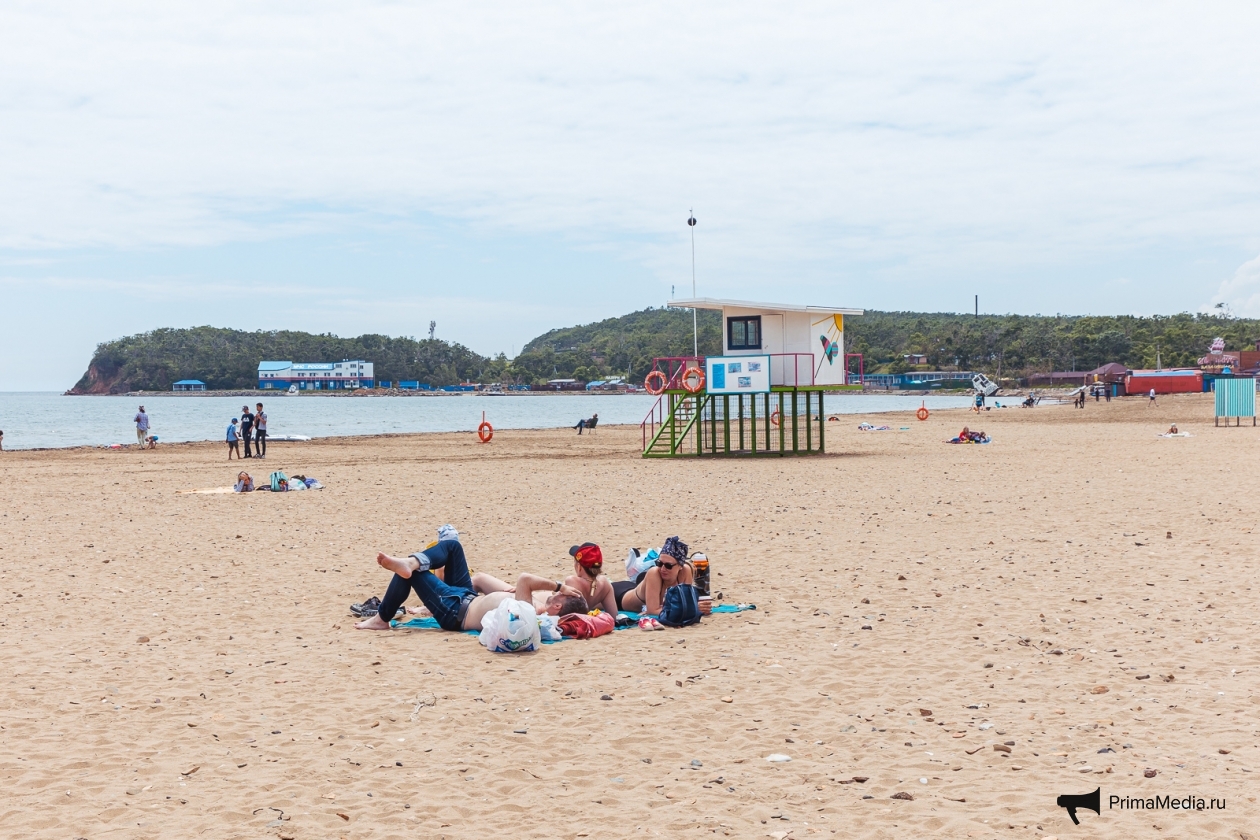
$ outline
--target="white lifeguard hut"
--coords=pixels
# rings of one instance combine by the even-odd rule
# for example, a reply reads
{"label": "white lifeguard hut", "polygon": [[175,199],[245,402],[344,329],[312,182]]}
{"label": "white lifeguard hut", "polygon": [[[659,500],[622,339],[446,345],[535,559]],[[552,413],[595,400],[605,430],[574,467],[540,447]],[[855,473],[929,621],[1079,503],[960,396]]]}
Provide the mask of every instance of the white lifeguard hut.
{"label": "white lifeguard hut", "polygon": [[722,313],[723,347],[722,356],[657,358],[644,386],[661,398],[642,424],[644,457],[673,457],[683,455],[777,455],[823,453],[824,447],[823,393],[852,387],[845,348],[844,329],[846,316],[861,316],[864,310],[843,307],[779,304],[705,298],[669,300],[669,307],[717,310]]}

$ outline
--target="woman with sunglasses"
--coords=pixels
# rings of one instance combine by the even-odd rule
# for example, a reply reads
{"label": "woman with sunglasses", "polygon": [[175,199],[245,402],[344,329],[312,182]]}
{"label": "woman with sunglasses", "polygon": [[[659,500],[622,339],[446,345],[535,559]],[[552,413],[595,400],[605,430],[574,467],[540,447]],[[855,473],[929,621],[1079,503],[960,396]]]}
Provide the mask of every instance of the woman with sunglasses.
{"label": "woman with sunglasses", "polygon": [[660,612],[666,590],[677,584],[692,584],[694,579],[692,567],[688,560],[688,548],[676,535],[667,539],[661,551],[657,565],[640,574],[636,581],[619,581],[612,584],[618,608],[621,612],[634,613],[645,611],[652,616]]}

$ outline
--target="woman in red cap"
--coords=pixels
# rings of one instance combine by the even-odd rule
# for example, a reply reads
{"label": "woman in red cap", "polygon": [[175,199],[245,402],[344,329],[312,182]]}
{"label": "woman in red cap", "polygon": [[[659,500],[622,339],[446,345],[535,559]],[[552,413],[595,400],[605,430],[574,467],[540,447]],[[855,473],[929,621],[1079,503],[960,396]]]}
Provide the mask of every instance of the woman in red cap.
{"label": "woman in red cap", "polygon": [[574,573],[564,581],[565,585],[577,590],[583,595],[592,609],[598,608],[616,617],[617,605],[612,585],[607,576],[602,573],[602,551],[597,544],[588,542],[570,548],[569,553],[574,559]]}

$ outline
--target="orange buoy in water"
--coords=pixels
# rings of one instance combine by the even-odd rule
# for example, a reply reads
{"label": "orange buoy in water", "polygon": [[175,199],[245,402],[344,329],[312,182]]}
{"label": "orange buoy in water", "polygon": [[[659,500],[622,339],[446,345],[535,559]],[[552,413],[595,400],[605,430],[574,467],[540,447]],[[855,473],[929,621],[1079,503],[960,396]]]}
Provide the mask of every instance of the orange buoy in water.
{"label": "orange buoy in water", "polygon": [[658,396],[663,393],[667,385],[667,379],[664,373],[659,370],[653,370],[647,376],[645,380],[644,386],[650,395]]}
{"label": "orange buoy in water", "polygon": [[490,442],[493,436],[493,427],[485,418],[485,413],[483,410],[483,418],[478,428],[478,436],[481,443],[486,443]]}
{"label": "orange buoy in water", "polygon": [[926,421],[930,414],[924,403],[916,412],[916,417],[921,421]]}

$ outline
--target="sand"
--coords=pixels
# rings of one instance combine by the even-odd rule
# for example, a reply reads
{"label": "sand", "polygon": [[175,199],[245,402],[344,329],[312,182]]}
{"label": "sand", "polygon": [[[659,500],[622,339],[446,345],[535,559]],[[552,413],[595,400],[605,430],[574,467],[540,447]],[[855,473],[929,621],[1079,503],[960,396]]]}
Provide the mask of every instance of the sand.
{"label": "sand", "polygon": [[[484,447],[469,433],[273,444],[255,479],[274,469],[317,476],[328,489],[281,495],[184,494],[230,484],[239,468],[217,444],[165,446],[155,452],[57,451],[0,453],[0,665],[9,677],[0,688],[0,834],[9,837],[868,837],[1260,837],[1256,542],[1252,479],[1260,428],[1212,428],[1210,400],[1197,396],[996,411],[850,417],[830,425],[825,458],[642,461],[637,428],[499,433]],[[458,526],[475,570],[565,574],[571,543],[601,542],[614,580],[629,546],[647,547],[674,533],[708,555],[725,603],[756,602],[757,611],[707,618],[700,627],[562,643],[528,655],[489,654],[470,636],[432,631],[356,632],[346,606],[385,589],[374,554],[421,549],[444,521]],[[1225,811],[1108,811],[1109,795],[1224,798]],[[1102,788],[1103,815],[1083,811],[1075,828],[1055,797]],[[943,445],[965,422],[994,436],[989,446]],[[1193,438],[1158,439],[1172,420]],[[862,420],[909,430],[860,433]]]}

